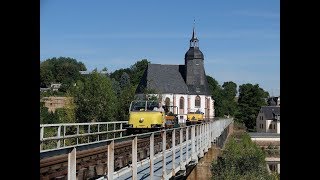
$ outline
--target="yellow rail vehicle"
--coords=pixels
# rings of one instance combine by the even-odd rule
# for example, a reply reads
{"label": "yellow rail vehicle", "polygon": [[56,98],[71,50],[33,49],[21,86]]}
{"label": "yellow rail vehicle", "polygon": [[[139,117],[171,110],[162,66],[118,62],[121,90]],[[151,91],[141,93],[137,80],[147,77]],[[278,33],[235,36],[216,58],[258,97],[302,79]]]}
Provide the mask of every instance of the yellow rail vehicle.
{"label": "yellow rail vehicle", "polygon": [[198,111],[194,112],[189,112],[187,115],[186,125],[195,124],[199,124],[203,122],[204,120],[204,114],[202,112]]}
{"label": "yellow rail vehicle", "polygon": [[132,101],[129,110],[129,117],[128,126],[126,127],[127,131],[127,134],[154,131],[162,129],[165,127],[165,114],[162,107],[161,107],[157,101],[150,101],[146,100],[146,101]]}

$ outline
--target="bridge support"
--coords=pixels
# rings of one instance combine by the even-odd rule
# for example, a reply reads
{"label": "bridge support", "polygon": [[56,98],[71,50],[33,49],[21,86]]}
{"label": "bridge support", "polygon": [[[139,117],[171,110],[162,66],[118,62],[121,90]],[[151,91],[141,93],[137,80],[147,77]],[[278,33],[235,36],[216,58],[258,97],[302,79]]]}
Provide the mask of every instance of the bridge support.
{"label": "bridge support", "polygon": [[74,147],[71,152],[68,153],[68,180],[76,180],[76,148]]}

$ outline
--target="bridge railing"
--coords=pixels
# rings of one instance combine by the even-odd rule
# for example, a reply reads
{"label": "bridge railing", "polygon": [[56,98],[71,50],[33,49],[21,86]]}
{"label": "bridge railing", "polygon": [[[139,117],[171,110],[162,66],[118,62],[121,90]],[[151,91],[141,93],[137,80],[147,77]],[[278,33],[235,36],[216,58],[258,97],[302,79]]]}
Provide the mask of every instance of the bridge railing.
{"label": "bridge railing", "polygon": [[[161,157],[162,161],[162,179],[168,179],[173,176],[181,169],[184,169],[185,166],[192,161],[198,163],[198,157],[203,157],[203,153],[208,151],[211,146],[222,133],[228,125],[232,123],[233,119],[229,119],[221,119],[214,121],[210,121],[203,124],[194,125],[159,131],[122,137],[94,142],[91,146],[97,143],[107,145],[107,168],[106,175],[107,179],[112,179],[119,178],[130,171],[132,174],[132,179],[137,179],[137,168],[143,164],[150,164],[150,177],[154,177],[154,159]],[[132,143],[132,156],[131,165],[116,172],[114,171],[115,159],[114,155],[115,151],[115,143],[122,141],[125,139],[131,139]],[[68,179],[76,180],[76,166],[77,152],[80,151],[91,145],[82,145],[71,147],[67,147],[50,151],[40,152],[40,157],[44,158],[51,155],[48,153],[63,154],[68,154]],[[150,137],[150,153],[149,158],[142,160],[138,165],[137,153],[138,149],[137,142],[138,144],[138,139],[144,137]],[[155,135],[159,133],[162,133],[162,151],[157,154],[154,153]],[[172,156],[172,171],[168,174],[166,170],[166,154],[171,152]],[[166,149],[166,133],[172,131],[172,144],[170,149]],[[180,158],[179,166],[175,168],[175,151],[180,149]],[[179,144],[175,145],[175,132],[180,132],[180,139]],[[186,157],[183,159],[182,150],[184,147],[186,150]],[[188,157],[188,146],[191,146],[191,157]],[[187,133],[185,135],[186,139],[183,141],[183,133]]]}
{"label": "bridge railing", "polygon": [[123,136],[123,132],[127,130],[123,128],[123,124],[127,124],[127,121],[116,121],[114,122],[106,122],[84,123],[75,123],[53,124],[40,124],[40,152],[48,150],[57,149],[64,147],[72,146],[76,146],[82,144],[86,144],[92,142],[98,142],[102,140],[115,138]]}

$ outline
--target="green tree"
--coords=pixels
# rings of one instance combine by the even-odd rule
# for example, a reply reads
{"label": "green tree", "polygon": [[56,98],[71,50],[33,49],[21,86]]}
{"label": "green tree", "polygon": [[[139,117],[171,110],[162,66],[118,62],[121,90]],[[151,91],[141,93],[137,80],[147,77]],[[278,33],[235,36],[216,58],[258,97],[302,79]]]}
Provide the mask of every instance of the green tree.
{"label": "green tree", "polygon": [[132,76],[131,77],[131,83],[134,85],[138,85],[142,76],[143,76],[143,74],[148,65],[149,63],[150,65],[150,61],[149,61],[146,59],[142,59],[141,61],[137,61],[135,64],[130,67]]}
{"label": "green tree", "polygon": [[129,107],[132,100],[133,102],[134,98],[135,88],[132,86],[131,85],[130,78],[128,74],[124,72],[121,77],[119,85],[121,90],[120,89],[119,102],[119,119],[123,121],[127,121],[129,118]]}
{"label": "green tree", "polygon": [[236,120],[245,123],[246,127],[249,129],[254,129],[256,122],[256,118],[261,106],[266,106],[267,104],[265,100],[269,95],[269,93],[260,88],[258,84],[253,85],[249,83],[248,84],[244,84],[239,86],[239,93],[238,106],[239,110],[237,114],[236,115]]}
{"label": "green tree", "polygon": [[221,91],[222,97],[223,98],[222,101],[221,106],[223,110],[222,111],[223,114],[225,115],[229,115],[234,116],[237,110],[237,103],[235,100],[235,99],[237,92],[237,86],[235,82],[230,81],[228,82],[224,82],[224,84],[222,86],[223,90]]}
{"label": "green tree", "polygon": [[79,81],[77,86],[75,87],[74,94],[74,99],[76,106],[76,116],[77,122],[101,122],[114,121],[116,120],[116,116],[118,105],[116,96],[113,90],[112,85],[110,78],[95,71],[86,77],[83,82]]}
{"label": "green tree", "polygon": [[256,144],[251,141],[250,137],[246,132],[240,136],[240,139],[235,139],[233,136],[226,144],[221,156],[216,160],[213,161],[211,170],[213,175],[211,179],[244,179],[242,180],[251,179],[263,179],[267,180],[276,179],[268,173],[265,160],[265,154]]}
{"label": "green tree", "polygon": [[85,65],[81,62],[79,62],[75,59],[68,57],[58,57],[60,58],[53,57],[55,58],[48,59],[40,63],[40,85],[48,87],[52,82],[58,83],[62,83],[63,86],[61,87],[60,91],[66,92],[72,86],[74,82],[75,82],[82,77],[79,71],[85,71],[86,69]]}

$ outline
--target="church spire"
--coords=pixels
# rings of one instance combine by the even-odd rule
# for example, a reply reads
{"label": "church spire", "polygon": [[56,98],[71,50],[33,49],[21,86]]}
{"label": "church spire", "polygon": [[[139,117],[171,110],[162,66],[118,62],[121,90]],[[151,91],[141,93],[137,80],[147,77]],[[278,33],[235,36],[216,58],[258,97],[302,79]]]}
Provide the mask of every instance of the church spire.
{"label": "church spire", "polygon": [[192,37],[190,41],[190,49],[192,47],[196,48],[200,47],[198,45],[198,39],[196,38],[195,31],[195,20],[194,18],[193,30]]}

